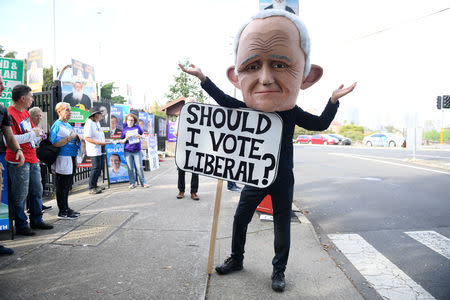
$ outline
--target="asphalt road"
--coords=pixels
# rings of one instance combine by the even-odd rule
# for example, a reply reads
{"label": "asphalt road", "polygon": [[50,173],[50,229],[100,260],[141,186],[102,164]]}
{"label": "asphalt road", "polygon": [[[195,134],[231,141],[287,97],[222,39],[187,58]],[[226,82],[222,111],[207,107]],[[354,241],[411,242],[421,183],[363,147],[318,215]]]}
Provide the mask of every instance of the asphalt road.
{"label": "asphalt road", "polygon": [[411,150],[400,148],[374,148],[337,146],[295,145],[295,191],[294,200],[313,224],[323,245],[360,291],[366,299],[450,299],[450,169],[436,168],[436,165],[450,166],[450,151],[434,150],[417,150],[414,157],[422,163],[412,163],[413,154]]}

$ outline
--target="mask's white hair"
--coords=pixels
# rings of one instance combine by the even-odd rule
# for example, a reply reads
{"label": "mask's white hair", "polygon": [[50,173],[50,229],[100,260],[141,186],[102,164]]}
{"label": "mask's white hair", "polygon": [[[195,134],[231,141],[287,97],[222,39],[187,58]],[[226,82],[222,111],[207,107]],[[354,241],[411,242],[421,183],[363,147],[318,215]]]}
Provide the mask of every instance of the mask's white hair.
{"label": "mask's white hair", "polygon": [[311,65],[310,64],[310,40],[308,32],[306,27],[297,15],[291,13],[284,10],[276,9],[269,9],[267,10],[263,10],[251,17],[246,23],[242,25],[235,37],[234,44],[235,68],[235,73],[237,76],[237,65],[236,67],[237,59],[237,52],[241,35],[244,30],[249,23],[256,19],[263,19],[274,16],[278,16],[285,17],[294,23],[298,30],[300,38],[300,48],[304,51],[305,57],[305,65],[304,74],[305,78],[309,74]]}

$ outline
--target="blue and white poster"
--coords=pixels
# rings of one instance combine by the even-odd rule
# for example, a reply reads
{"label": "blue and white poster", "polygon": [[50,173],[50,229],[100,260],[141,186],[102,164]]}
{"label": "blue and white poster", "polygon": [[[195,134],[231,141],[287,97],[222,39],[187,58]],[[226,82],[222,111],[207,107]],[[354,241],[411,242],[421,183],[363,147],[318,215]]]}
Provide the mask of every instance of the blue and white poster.
{"label": "blue and white poster", "polygon": [[150,170],[153,171],[159,168],[159,157],[157,151],[157,139],[155,136],[151,135],[150,135],[147,140],[148,142],[148,158],[150,166]]}
{"label": "blue and white poster", "polygon": [[107,144],[106,147],[107,161],[109,177],[109,182],[112,183],[128,182],[129,180],[128,171],[124,154],[124,144]]}
{"label": "blue and white poster", "polygon": [[125,115],[123,111],[123,106],[114,105],[112,107],[111,105],[110,130],[110,136],[113,138],[121,134],[123,126],[123,119]]}
{"label": "blue and white poster", "polygon": [[168,141],[171,142],[175,142],[177,141],[177,137],[175,136],[176,126],[176,122],[169,121],[168,124]]}
{"label": "blue and white poster", "polygon": [[139,117],[139,125],[143,130],[146,133],[148,133],[148,113],[144,112],[139,112],[138,119]]}
{"label": "blue and white poster", "polygon": [[9,230],[9,222],[8,201],[8,186],[7,181],[8,183],[7,172],[7,166],[5,158],[5,154],[0,154],[0,160],[1,164],[0,164],[2,180],[1,191],[0,217],[0,230]]}
{"label": "blue and white poster", "polygon": [[149,114],[148,117],[148,131],[149,135],[153,135],[155,134],[154,127],[154,123],[155,125],[154,119],[155,119],[153,114]]}

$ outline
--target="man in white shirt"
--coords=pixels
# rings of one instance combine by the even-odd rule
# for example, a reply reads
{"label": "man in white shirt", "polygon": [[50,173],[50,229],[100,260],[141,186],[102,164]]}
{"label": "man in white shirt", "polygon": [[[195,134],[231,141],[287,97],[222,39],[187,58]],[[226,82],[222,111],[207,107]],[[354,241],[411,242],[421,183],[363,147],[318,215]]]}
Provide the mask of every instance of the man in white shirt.
{"label": "man in white shirt", "polygon": [[86,144],[86,152],[87,156],[91,159],[92,165],[89,181],[89,186],[90,194],[97,194],[101,193],[104,187],[99,187],[97,184],[98,179],[104,167],[104,158],[102,152],[102,146],[106,146],[105,138],[104,134],[102,130],[99,122],[102,117],[102,112],[96,108],[90,108],[90,115],[85,124],[84,129],[84,137]]}

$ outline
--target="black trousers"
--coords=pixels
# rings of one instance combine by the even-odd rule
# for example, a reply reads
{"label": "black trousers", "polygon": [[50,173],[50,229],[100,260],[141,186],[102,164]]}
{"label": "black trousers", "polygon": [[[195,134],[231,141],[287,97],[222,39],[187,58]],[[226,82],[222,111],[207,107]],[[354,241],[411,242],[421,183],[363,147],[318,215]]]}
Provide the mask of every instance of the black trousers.
{"label": "black trousers", "polygon": [[[178,190],[181,192],[185,192],[185,171],[182,170],[178,168]],[[191,193],[197,193],[199,184],[199,175],[194,173],[192,173],[191,178],[191,182],[190,186],[191,190],[190,189]]]}
{"label": "black trousers", "polygon": [[239,260],[244,258],[244,250],[246,239],[247,228],[257,207],[267,194],[270,194],[272,199],[274,226],[274,245],[275,255],[272,261],[274,270],[285,271],[288,259],[290,247],[290,228],[294,179],[292,170],[289,171],[284,171],[283,177],[279,175],[272,185],[264,189],[246,186],[242,190],[239,203],[236,210],[234,217],[232,237],[232,251],[231,256]]}
{"label": "black trousers", "polygon": [[56,173],[55,179],[56,189],[56,194],[57,204],[59,211],[59,213],[67,213],[68,209],[69,209],[68,202],[68,197],[70,189],[72,185],[72,180],[76,170],[76,157],[72,157],[73,169],[73,173],[68,175]]}

